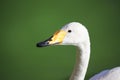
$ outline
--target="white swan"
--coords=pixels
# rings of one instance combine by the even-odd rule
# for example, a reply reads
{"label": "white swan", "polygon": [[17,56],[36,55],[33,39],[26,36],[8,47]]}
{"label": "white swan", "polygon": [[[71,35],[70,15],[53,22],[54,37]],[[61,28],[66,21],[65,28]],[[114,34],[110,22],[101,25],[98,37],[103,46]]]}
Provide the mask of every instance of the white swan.
{"label": "white swan", "polygon": [[[62,30],[57,31],[53,36],[46,40],[42,42],[37,43],[37,47],[41,47],[53,45],[73,45],[77,47],[77,54],[76,63],[72,74],[70,78],[70,80],[84,80],[88,65],[89,61],[90,53],[90,43],[89,34],[86,28],[81,24],[77,22],[72,22],[66,25],[62,28],[60,29]],[[118,67],[111,70],[108,70],[104,71],[99,74],[98,74],[93,77],[89,79],[92,80],[120,80],[120,67]]]}

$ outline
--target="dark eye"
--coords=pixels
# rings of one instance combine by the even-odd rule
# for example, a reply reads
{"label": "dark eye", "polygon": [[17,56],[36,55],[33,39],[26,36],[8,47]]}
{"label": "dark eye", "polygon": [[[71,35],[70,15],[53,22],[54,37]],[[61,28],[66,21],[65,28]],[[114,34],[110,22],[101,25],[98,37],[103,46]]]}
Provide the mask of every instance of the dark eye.
{"label": "dark eye", "polygon": [[73,31],[69,30],[67,31],[70,33]]}

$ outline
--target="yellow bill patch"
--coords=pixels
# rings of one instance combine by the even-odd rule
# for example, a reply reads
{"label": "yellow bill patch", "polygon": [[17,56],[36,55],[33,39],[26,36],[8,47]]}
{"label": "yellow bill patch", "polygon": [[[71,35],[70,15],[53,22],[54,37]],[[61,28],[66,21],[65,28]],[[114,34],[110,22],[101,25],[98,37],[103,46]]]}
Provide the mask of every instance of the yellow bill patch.
{"label": "yellow bill patch", "polygon": [[55,33],[51,39],[51,41],[49,41],[49,44],[59,43],[63,43],[62,42],[66,34],[67,33],[63,30],[62,30],[55,32]]}

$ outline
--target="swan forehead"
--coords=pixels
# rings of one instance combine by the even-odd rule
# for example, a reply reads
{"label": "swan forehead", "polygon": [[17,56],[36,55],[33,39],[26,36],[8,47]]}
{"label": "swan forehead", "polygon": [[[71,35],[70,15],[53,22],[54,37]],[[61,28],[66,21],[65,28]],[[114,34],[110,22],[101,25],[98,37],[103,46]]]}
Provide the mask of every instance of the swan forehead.
{"label": "swan forehead", "polygon": [[69,29],[77,31],[83,31],[87,29],[81,24],[77,22],[72,22],[68,24],[61,28],[63,29],[60,30],[64,30],[67,31]]}

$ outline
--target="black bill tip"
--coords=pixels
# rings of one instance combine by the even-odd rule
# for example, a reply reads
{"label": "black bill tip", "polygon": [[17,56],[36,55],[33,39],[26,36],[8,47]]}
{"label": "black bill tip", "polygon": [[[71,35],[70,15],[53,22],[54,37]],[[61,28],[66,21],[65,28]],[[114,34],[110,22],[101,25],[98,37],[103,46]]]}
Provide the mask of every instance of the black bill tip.
{"label": "black bill tip", "polygon": [[36,46],[37,47],[45,47],[50,45],[49,42],[50,40],[51,42],[51,38],[54,36],[52,36],[46,40],[42,42],[37,43]]}
{"label": "black bill tip", "polygon": [[49,46],[49,43],[47,41],[45,42],[46,41],[38,43],[37,42],[36,47],[42,47]]}

